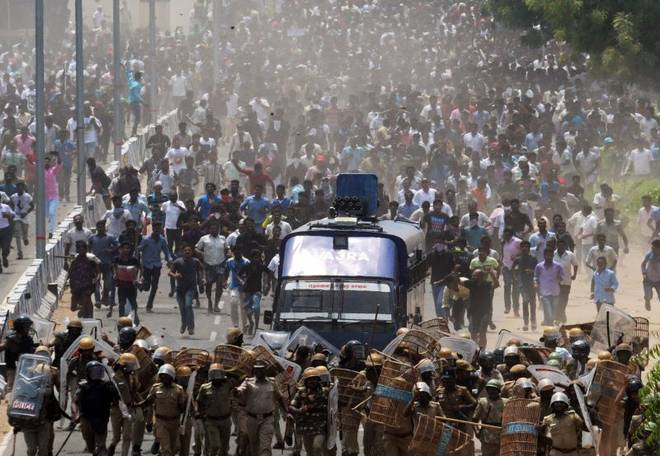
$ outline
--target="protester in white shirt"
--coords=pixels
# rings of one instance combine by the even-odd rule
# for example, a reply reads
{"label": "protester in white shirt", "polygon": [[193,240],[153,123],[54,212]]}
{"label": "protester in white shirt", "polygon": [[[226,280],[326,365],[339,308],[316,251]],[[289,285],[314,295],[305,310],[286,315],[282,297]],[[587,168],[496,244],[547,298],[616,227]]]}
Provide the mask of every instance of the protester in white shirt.
{"label": "protester in white shirt", "polygon": [[113,209],[106,211],[103,218],[106,222],[107,234],[117,239],[126,228],[126,222],[129,220],[133,220],[130,211],[122,207],[122,197],[116,194],[112,199]]}
{"label": "protester in white shirt", "polygon": [[421,207],[422,203],[426,201],[432,204],[436,198],[437,190],[433,188],[430,188],[430,183],[428,179],[424,178],[421,182],[421,188],[415,192],[413,199],[413,203]]}
{"label": "protester in white shirt", "polygon": [[175,136],[172,141],[172,146],[166,154],[165,158],[169,161],[171,170],[175,175],[182,170],[186,168],[185,158],[190,155],[189,149],[181,146],[179,138]]}
{"label": "protester in white shirt", "polygon": [[175,252],[179,249],[180,233],[180,228],[178,224],[178,220],[181,214],[183,214],[186,210],[183,202],[179,201],[177,193],[173,191],[169,193],[169,201],[164,202],[161,206],[161,210],[165,213],[165,221],[164,225],[168,246],[171,252]]}
{"label": "protester in white shirt", "polygon": [[[205,272],[206,294],[208,302],[208,312],[220,313],[219,305],[222,295],[225,272],[224,267],[226,258],[227,242],[224,236],[219,235],[219,227],[218,223],[209,223],[209,234],[202,236],[195,247],[197,252],[203,256],[203,260]],[[215,301],[211,298],[214,284],[216,288]]]}
{"label": "protester in white shirt", "polygon": [[651,151],[643,145],[643,141],[641,139],[638,146],[630,152],[626,166],[623,175],[628,174],[632,165],[632,174],[635,176],[647,176],[651,174],[651,165],[653,158]]}

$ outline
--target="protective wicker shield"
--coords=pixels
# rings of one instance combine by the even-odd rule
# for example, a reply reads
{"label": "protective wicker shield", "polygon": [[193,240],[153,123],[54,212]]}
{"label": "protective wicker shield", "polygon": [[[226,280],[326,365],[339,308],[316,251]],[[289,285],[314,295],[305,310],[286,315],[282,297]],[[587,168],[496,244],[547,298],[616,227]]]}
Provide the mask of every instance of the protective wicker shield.
{"label": "protective wicker shield", "polygon": [[537,456],[537,432],[536,427],[539,422],[540,410],[539,403],[533,400],[527,399],[511,399],[505,406],[503,411],[500,454],[502,456]]}
{"label": "protective wicker shield", "polygon": [[[636,323],[636,327],[632,335],[630,342],[635,355],[642,353],[647,352],[649,348],[649,319],[642,317],[633,317]],[[644,362],[642,363],[645,367],[648,363],[648,357],[643,357]]]}
{"label": "protective wicker shield", "polygon": [[413,354],[432,359],[436,359],[439,357],[440,347],[439,341],[429,332],[419,329],[411,329],[404,334],[399,344],[399,348],[404,349]]}
{"label": "protective wicker shield", "polygon": [[156,374],[158,370],[158,368],[147,351],[139,346],[132,345],[127,352],[136,356],[139,362],[139,367],[135,374],[139,382],[139,391],[142,392],[147,391],[152,386]]}
{"label": "protective wicker shield", "polygon": [[622,430],[621,426],[625,409],[621,405],[621,401],[624,397],[627,383],[627,377],[630,372],[628,366],[612,361],[599,361],[595,370],[594,377],[588,393],[588,401],[594,405],[593,409],[601,425],[602,433],[600,444],[600,454],[615,454],[619,441],[622,436]]}
{"label": "protective wicker shield", "polygon": [[472,440],[471,436],[435,418],[424,415],[420,415],[413,438],[408,449],[408,453],[412,455],[427,456],[441,456],[455,454],[462,448],[470,444]]}
{"label": "protective wicker shield", "polygon": [[479,345],[471,340],[458,337],[442,337],[440,341],[441,346],[448,348],[459,355],[465,360],[471,363],[474,362],[479,351]]}
{"label": "protective wicker shield", "polygon": [[554,350],[550,348],[546,347],[537,347],[523,346],[518,348],[522,355],[529,363],[534,364],[545,364],[547,361],[549,356]]}
{"label": "protective wicker shield", "polygon": [[370,421],[392,427],[398,428],[401,424],[403,417],[403,412],[412,399],[413,395],[412,390],[415,380],[411,366],[388,358],[384,361],[378,384],[372,395],[369,416]]}
{"label": "protective wicker shield", "polygon": [[143,326],[141,326],[136,335],[136,339],[141,339],[146,340],[150,338],[153,334],[151,332],[147,327]]}
{"label": "protective wicker shield", "polygon": [[255,361],[261,361],[265,362],[268,367],[267,370],[267,375],[274,377],[278,374],[285,371],[282,365],[277,361],[272,352],[268,350],[265,346],[257,345],[251,351],[253,355]]}
{"label": "protective wicker shield", "polygon": [[600,309],[591,332],[592,344],[592,350],[595,352],[605,350],[614,345],[618,344],[620,340],[625,340],[626,336],[634,333],[637,325],[635,319],[621,310],[608,304],[603,304]]}
{"label": "protective wicker shield", "polygon": [[338,387],[338,396],[339,418],[341,429],[346,430],[357,430],[359,423],[359,415],[351,409],[362,401],[366,398],[365,392],[360,391],[356,388],[364,387],[366,383],[366,378],[355,371],[347,369],[335,368],[330,370],[330,373]]}
{"label": "protective wicker shield", "polygon": [[435,318],[433,319],[424,321],[420,323],[419,327],[430,334],[437,339],[451,335],[448,322],[445,318]]}
{"label": "protective wicker shield", "polygon": [[252,375],[252,369],[254,362],[254,357],[252,352],[236,346],[222,344],[217,346],[214,351],[214,361],[212,362],[223,364],[226,370],[231,370],[236,371],[239,375],[248,376]]}
{"label": "protective wicker shield", "polygon": [[187,348],[178,352],[173,362],[174,367],[177,368],[181,366],[187,366],[193,369],[200,369],[206,366],[210,360],[210,354],[204,350],[191,348]]}

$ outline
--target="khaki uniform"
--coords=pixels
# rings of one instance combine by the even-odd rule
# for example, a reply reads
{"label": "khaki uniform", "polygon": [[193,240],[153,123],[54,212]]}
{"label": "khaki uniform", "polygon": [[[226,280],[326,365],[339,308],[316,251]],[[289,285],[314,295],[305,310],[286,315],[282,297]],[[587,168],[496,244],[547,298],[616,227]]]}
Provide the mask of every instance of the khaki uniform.
{"label": "khaki uniform", "polygon": [[185,391],[181,386],[174,383],[168,386],[162,383],[157,383],[152,387],[146,400],[147,403],[153,404],[153,409],[155,417],[154,435],[160,444],[161,456],[174,456],[179,449],[179,421],[181,416],[185,411],[187,400]]}
{"label": "khaki uniform", "polygon": [[237,389],[238,394],[242,397],[245,403],[245,411],[247,423],[249,448],[252,456],[270,456],[272,452],[271,447],[274,430],[274,412],[276,405],[276,401],[280,401],[281,397],[276,385],[273,380],[269,378],[260,381],[255,377],[245,379]]}
{"label": "khaki uniform", "polygon": [[[473,421],[479,421],[485,424],[497,426],[501,426],[503,409],[506,401],[501,398],[493,400],[486,397],[478,400],[476,409],[473,416]],[[500,431],[487,428],[482,428],[477,435],[481,443],[482,453],[483,456],[498,456],[500,452]]]}
{"label": "khaki uniform", "polygon": [[139,398],[137,393],[138,387],[137,379],[132,375],[128,376],[121,371],[117,371],[114,375],[114,380],[118,388],[121,395],[121,399],[127,406],[131,417],[123,416],[118,404],[113,404],[111,411],[111,421],[113,432],[113,437],[110,447],[115,448],[121,439],[122,444],[121,455],[128,456],[133,440],[133,433],[134,427],[140,419],[143,421],[142,413],[139,417],[137,411],[141,409],[134,408],[134,404],[138,402]]}
{"label": "khaki uniform", "polygon": [[231,397],[232,384],[228,381],[223,381],[220,386],[215,387],[212,382],[205,383],[201,386],[196,398],[197,410],[203,424],[206,436],[207,456],[227,456],[229,449],[229,443],[231,432],[231,405],[230,401]]}
{"label": "khaki uniform", "polygon": [[303,414],[296,414],[295,419],[296,429],[302,437],[304,449],[308,455],[321,456],[326,453],[326,444],[328,407],[328,401],[327,390],[320,388],[317,390],[310,390],[302,386],[298,390],[290,405],[295,408],[307,407],[309,409]]}
{"label": "khaki uniform", "polygon": [[543,419],[542,425],[544,434],[547,439],[552,441],[552,446],[548,456],[579,456],[578,446],[581,440],[581,433],[583,425],[582,418],[571,410],[566,413],[561,415],[554,414],[547,416]]}
{"label": "khaki uniform", "polygon": [[[446,390],[444,386],[439,386],[436,392],[436,400],[440,405],[449,418],[468,420],[472,413],[470,409],[476,405],[476,401],[468,389],[457,384],[454,389],[450,391]],[[459,425],[458,428],[464,432],[471,433],[471,429]]]}
{"label": "khaki uniform", "polygon": [[[353,456],[359,454],[358,432],[361,420],[362,419],[359,413],[353,411],[351,408],[361,401],[359,400],[354,400],[353,404],[339,404],[340,409],[339,414],[339,425],[341,432],[340,434],[342,447],[347,455]],[[359,373],[353,381],[353,385],[358,385],[365,381],[364,373]]]}
{"label": "khaki uniform", "polygon": [[[367,419],[363,425],[363,447],[365,456],[383,456],[384,452],[383,438],[384,426],[380,424],[372,422]],[[366,388],[367,395],[372,394],[376,387],[377,386],[367,379]],[[366,371],[361,371],[359,375],[363,376],[365,379],[367,378]],[[357,429],[355,439],[357,440]],[[369,408],[370,401],[367,405]]]}

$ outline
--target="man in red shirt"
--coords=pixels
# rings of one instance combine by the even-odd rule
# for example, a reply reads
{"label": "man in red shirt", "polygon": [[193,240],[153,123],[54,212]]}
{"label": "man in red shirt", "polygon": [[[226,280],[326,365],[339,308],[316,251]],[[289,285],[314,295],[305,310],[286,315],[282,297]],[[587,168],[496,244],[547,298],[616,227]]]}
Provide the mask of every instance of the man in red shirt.
{"label": "man in red shirt", "polygon": [[254,194],[256,186],[260,185],[265,189],[267,184],[271,185],[272,192],[272,196],[275,197],[275,186],[272,179],[263,169],[263,165],[259,162],[255,163],[253,169],[243,168],[240,167],[236,158],[231,162],[239,172],[248,176],[250,193]]}

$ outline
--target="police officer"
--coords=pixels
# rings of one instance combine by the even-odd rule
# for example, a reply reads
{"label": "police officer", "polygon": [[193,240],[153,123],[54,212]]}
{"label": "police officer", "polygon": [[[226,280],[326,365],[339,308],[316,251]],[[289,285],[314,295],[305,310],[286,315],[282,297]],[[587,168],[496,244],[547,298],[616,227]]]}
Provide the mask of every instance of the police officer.
{"label": "police officer", "polygon": [[54,348],[54,356],[53,363],[55,366],[59,366],[61,358],[66,351],[71,345],[82,333],[83,328],[81,320],[73,319],[67,325],[67,330],[63,332],[59,332],[55,334],[53,339],[49,345]]}
{"label": "police officer", "polygon": [[[78,353],[73,356],[70,360],[68,366],[66,378],[68,388],[72,398],[75,397],[77,389],[80,383],[86,377],[86,366],[91,361],[101,361],[94,351],[95,347],[95,341],[91,336],[86,336],[80,339],[78,349]],[[77,415],[77,409],[76,402],[73,400],[72,412],[74,419]],[[75,423],[71,423],[71,427],[75,427]]]}
{"label": "police officer", "polygon": [[273,415],[277,400],[284,410],[288,409],[274,381],[266,376],[266,364],[262,361],[256,361],[253,367],[254,377],[247,378],[235,391],[240,400],[245,404],[245,410],[247,417],[248,440],[251,456],[271,456],[271,444],[274,431],[273,427],[274,419]]}
{"label": "police officer", "polygon": [[153,404],[155,419],[154,434],[160,445],[160,451],[162,456],[174,456],[179,449],[179,422],[181,415],[185,412],[186,404],[186,394],[183,388],[179,385],[175,383],[176,372],[174,367],[170,364],[163,364],[159,369],[158,374],[159,382],[153,385],[146,399],[137,405],[140,406],[147,404]]}
{"label": "police officer", "polygon": [[[138,392],[139,384],[135,376],[139,363],[137,358],[134,354],[128,353],[124,353],[119,356],[113,367],[114,371],[113,379],[119,390],[121,399],[128,409],[123,412],[119,406],[119,402],[113,404],[111,411],[111,420],[113,432],[113,438],[108,448],[108,456],[114,455],[115,450],[121,438],[122,445],[121,450],[122,456],[128,456],[132,441],[134,427],[140,426],[138,422],[143,422],[141,409],[134,407],[139,400]],[[135,451],[139,454],[139,445]],[[128,412],[128,416],[124,416],[124,412]]]}
{"label": "police officer", "polygon": [[173,361],[173,356],[171,348],[164,346],[160,346],[154,350],[152,357],[153,362],[158,367],[160,367],[164,364],[171,364]]}
{"label": "police officer", "polygon": [[419,374],[420,380],[428,385],[431,391],[435,391],[435,386],[436,366],[431,360],[427,359],[423,359],[415,366]]}
{"label": "police officer", "polygon": [[339,357],[338,367],[360,372],[363,368],[364,370],[365,348],[363,344],[356,340],[350,340],[341,349]]}
{"label": "police officer", "polygon": [[549,415],[552,413],[551,400],[554,394],[555,386],[553,381],[549,378],[544,378],[538,382],[537,389],[539,393],[541,411],[540,418],[541,422],[544,417]]}
{"label": "police officer", "polygon": [[289,410],[293,415],[296,424],[296,428],[302,437],[305,450],[308,455],[322,456],[325,452],[326,447],[326,443],[328,408],[328,399],[327,392],[322,388],[321,381],[318,369],[314,367],[308,367],[303,373],[303,386],[299,388],[290,405]]}
{"label": "police officer", "polygon": [[118,341],[117,343],[119,347],[119,351],[122,353],[128,350],[135,342],[137,338],[137,334],[136,330],[132,327],[123,327],[119,332]]}
{"label": "police officer", "polygon": [[508,345],[504,350],[504,363],[497,366],[497,370],[498,369],[502,375],[505,382],[512,379],[510,373],[511,368],[516,365],[520,364],[524,364],[521,357],[518,347],[515,345]]}
{"label": "police officer", "polygon": [[206,443],[208,450],[208,456],[227,456],[229,449],[229,443],[231,432],[231,407],[230,402],[233,385],[228,380],[224,368],[221,364],[215,363],[209,367],[208,376],[209,381],[201,386],[196,398],[196,414],[203,421],[206,437]]}
{"label": "police officer", "polygon": [[[500,395],[502,384],[499,380],[491,379],[486,384],[485,388],[487,396],[479,399],[473,417],[473,421],[496,426],[501,426],[503,409],[504,409],[505,402]],[[498,456],[500,453],[500,432],[493,429],[484,427],[479,430],[477,436],[481,443],[482,456]]]}
{"label": "police officer", "polygon": [[[468,420],[476,404],[476,401],[469,391],[464,387],[456,384],[456,371],[452,367],[444,370],[441,379],[441,384],[436,391],[436,400],[440,405],[449,418],[464,420]],[[463,424],[457,427],[467,433],[472,433],[471,428],[466,428]]]}
{"label": "police officer", "polygon": [[579,456],[578,448],[581,441],[581,433],[584,425],[583,421],[574,411],[569,408],[570,404],[569,399],[565,393],[557,392],[552,396],[551,403],[553,413],[544,418],[541,427],[542,433],[546,440],[551,443],[551,449],[548,456]]}
{"label": "police officer", "polygon": [[22,315],[14,320],[12,329],[8,333],[5,339],[4,343],[0,344],[0,352],[4,351],[7,374],[7,391],[11,391],[15,380],[16,366],[18,359],[23,353],[34,353],[35,343],[30,332],[32,328],[33,322],[27,315]]}
{"label": "police officer", "polygon": [[238,347],[242,347],[243,343],[244,336],[242,330],[236,327],[232,327],[227,330],[226,339],[227,345],[237,346]]}
{"label": "police officer", "polygon": [[526,378],[528,376],[527,367],[523,364],[516,364],[510,368],[506,376],[507,380],[504,385],[501,391],[501,396],[504,398],[509,398],[513,396],[514,388],[516,384],[516,381],[522,378]]}
{"label": "police officer", "polygon": [[431,400],[432,398],[432,390],[426,382],[416,382],[413,394],[413,400],[404,412],[404,416],[407,417],[412,416],[413,420],[413,425],[416,426],[420,415],[425,415],[431,417],[444,417],[445,414],[440,404]]}
{"label": "police officer", "polygon": [[588,342],[583,339],[578,339],[571,344],[571,352],[573,360],[568,367],[568,374],[571,379],[575,379],[586,374],[588,372],[587,365],[591,348]]}
{"label": "police officer", "polygon": [[[366,378],[365,386],[361,389],[368,395],[372,394],[376,389],[384,361],[384,355],[372,351],[367,355],[365,363],[365,368],[354,381],[361,384]],[[363,445],[365,456],[382,456],[384,452],[383,441],[383,436],[384,426],[367,420],[364,424],[363,429]],[[357,443],[357,429],[355,432],[355,441],[351,442],[350,451],[355,448],[355,453],[360,452]]]}
{"label": "police officer", "polygon": [[85,369],[86,379],[80,382],[76,395],[76,401],[80,414],[81,432],[88,448],[94,456],[106,454],[106,443],[108,423],[110,416],[110,410],[113,404],[119,400],[119,396],[114,386],[109,382],[104,380],[106,375],[105,368],[100,362],[93,360],[88,362]]}
{"label": "police officer", "polygon": [[[185,420],[185,427],[182,432],[179,452],[184,455],[188,455],[190,450],[190,444],[194,433],[195,438],[194,453],[197,456],[201,453],[201,449],[204,433],[201,421],[197,425],[194,415],[194,409],[188,411],[189,414]],[[186,392],[192,375],[192,369],[187,366],[180,366],[176,368],[176,383],[182,387]],[[192,395],[190,399],[196,397],[198,390],[197,385],[193,385]]]}

